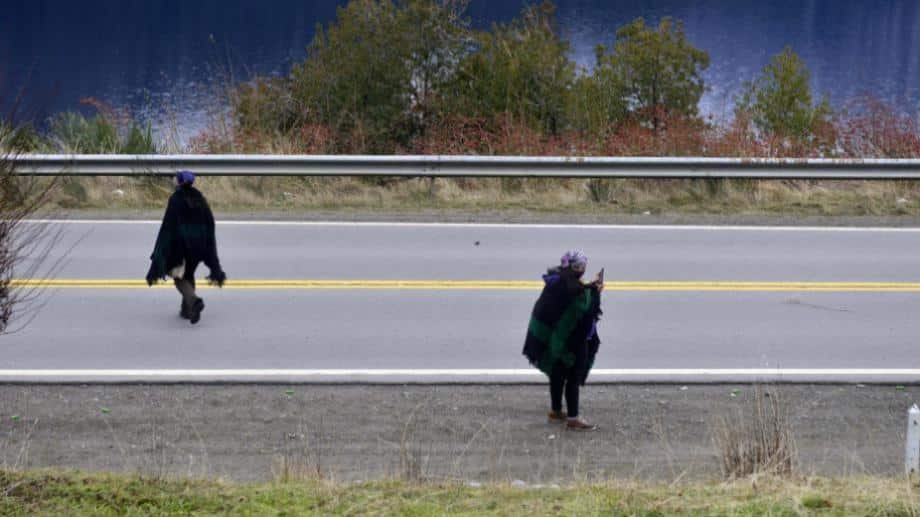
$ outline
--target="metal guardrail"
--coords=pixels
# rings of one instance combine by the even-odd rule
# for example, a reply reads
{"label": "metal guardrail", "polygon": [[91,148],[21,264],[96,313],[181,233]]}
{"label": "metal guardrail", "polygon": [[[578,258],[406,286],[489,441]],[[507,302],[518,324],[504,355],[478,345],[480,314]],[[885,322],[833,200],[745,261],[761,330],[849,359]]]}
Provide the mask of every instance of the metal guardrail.
{"label": "metal guardrail", "polygon": [[920,159],[824,159],[620,157],[565,157],[344,155],[20,155],[13,158],[17,174],[51,176],[107,176],[166,175],[180,169],[189,169],[200,175],[223,176],[390,176],[413,177],[528,177],[581,178],[706,178],[887,180],[898,179],[920,179]]}

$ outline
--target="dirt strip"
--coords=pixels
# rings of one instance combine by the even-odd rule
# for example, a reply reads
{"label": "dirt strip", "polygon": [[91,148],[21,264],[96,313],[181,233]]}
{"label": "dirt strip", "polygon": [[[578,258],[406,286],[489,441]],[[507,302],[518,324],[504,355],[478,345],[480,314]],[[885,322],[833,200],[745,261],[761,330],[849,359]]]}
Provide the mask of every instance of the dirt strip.
{"label": "dirt strip", "polygon": [[[153,476],[188,476],[250,481],[316,473],[337,480],[359,480],[393,476],[412,478],[456,478],[473,481],[504,480],[545,483],[613,477],[661,480],[718,478],[721,474],[712,432],[720,415],[732,418],[751,409],[756,390],[749,385],[590,385],[583,390],[583,415],[600,426],[595,433],[578,433],[547,422],[548,391],[545,386],[443,385],[436,386],[324,385],[33,385],[0,385],[0,466],[11,468],[57,467],[142,473]],[[903,468],[907,408],[920,397],[920,386],[782,385],[768,388],[767,395],[788,409],[798,451],[797,464],[801,474],[898,476]]]}

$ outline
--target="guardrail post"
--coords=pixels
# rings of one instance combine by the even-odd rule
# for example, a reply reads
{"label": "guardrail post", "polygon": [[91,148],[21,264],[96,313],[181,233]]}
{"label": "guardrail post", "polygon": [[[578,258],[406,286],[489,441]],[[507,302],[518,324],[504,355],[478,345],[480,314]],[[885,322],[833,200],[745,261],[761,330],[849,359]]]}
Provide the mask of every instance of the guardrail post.
{"label": "guardrail post", "polygon": [[912,476],[920,474],[920,408],[915,403],[908,411],[908,418],[906,438],[906,445],[905,468],[907,476]]}

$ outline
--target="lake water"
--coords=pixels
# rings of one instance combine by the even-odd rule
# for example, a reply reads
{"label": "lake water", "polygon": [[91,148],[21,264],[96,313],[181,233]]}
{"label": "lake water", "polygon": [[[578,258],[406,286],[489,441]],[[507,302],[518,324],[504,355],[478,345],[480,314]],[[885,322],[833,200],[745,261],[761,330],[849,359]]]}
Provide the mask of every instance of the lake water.
{"label": "lake water", "polygon": [[[292,63],[303,58],[316,24],[334,20],[337,1],[260,0],[6,0],[0,18],[0,92],[8,101],[17,89],[27,84],[34,104],[40,104],[45,113],[78,108],[80,98],[92,96],[151,120],[161,132],[174,127],[181,141],[199,130],[215,108],[212,94],[215,77],[241,79],[253,74],[284,73]],[[803,57],[812,72],[812,86],[839,106],[858,94],[868,93],[898,105],[904,112],[920,113],[920,2],[914,0],[562,0],[557,2],[559,22],[571,44],[574,59],[590,68],[596,43],[611,43],[616,28],[641,15],[653,23],[665,15],[683,20],[690,41],[710,53],[712,63],[706,75],[711,88],[701,105],[704,112],[718,117],[729,112],[741,82],[755,77],[764,64],[787,44]],[[514,0],[471,0],[468,15],[478,28],[513,18],[523,3]]]}

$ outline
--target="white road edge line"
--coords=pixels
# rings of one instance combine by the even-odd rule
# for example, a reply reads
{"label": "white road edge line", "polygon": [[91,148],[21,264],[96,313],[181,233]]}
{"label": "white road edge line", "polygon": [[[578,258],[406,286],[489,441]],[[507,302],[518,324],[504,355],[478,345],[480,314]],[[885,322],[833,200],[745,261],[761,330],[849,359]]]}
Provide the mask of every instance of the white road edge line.
{"label": "white road edge line", "polygon": [[[499,376],[522,377],[543,377],[544,374],[534,369],[8,369],[0,371],[0,379],[27,377],[183,377],[313,377],[346,376],[378,377],[385,376],[420,377],[442,376],[449,377],[478,377]],[[591,376],[696,376],[700,377],[721,376],[917,376],[920,381],[920,369],[888,368],[700,368],[596,369],[591,369]]]}
{"label": "white road edge line", "polygon": [[[462,228],[503,229],[574,229],[597,230],[659,230],[673,231],[677,230],[700,231],[770,231],[793,232],[849,232],[920,233],[920,227],[842,227],[796,226],[690,225],[647,225],[587,224],[474,223],[391,222],[305,221],[259,221],[223,220],[217,222],[218,226],[271,226],[314,227],[355,227]],[[105,225],[135,224],[148,225],[160,225],[160,220],[79,220],[31,219],[24,221],[29,224]]]}

